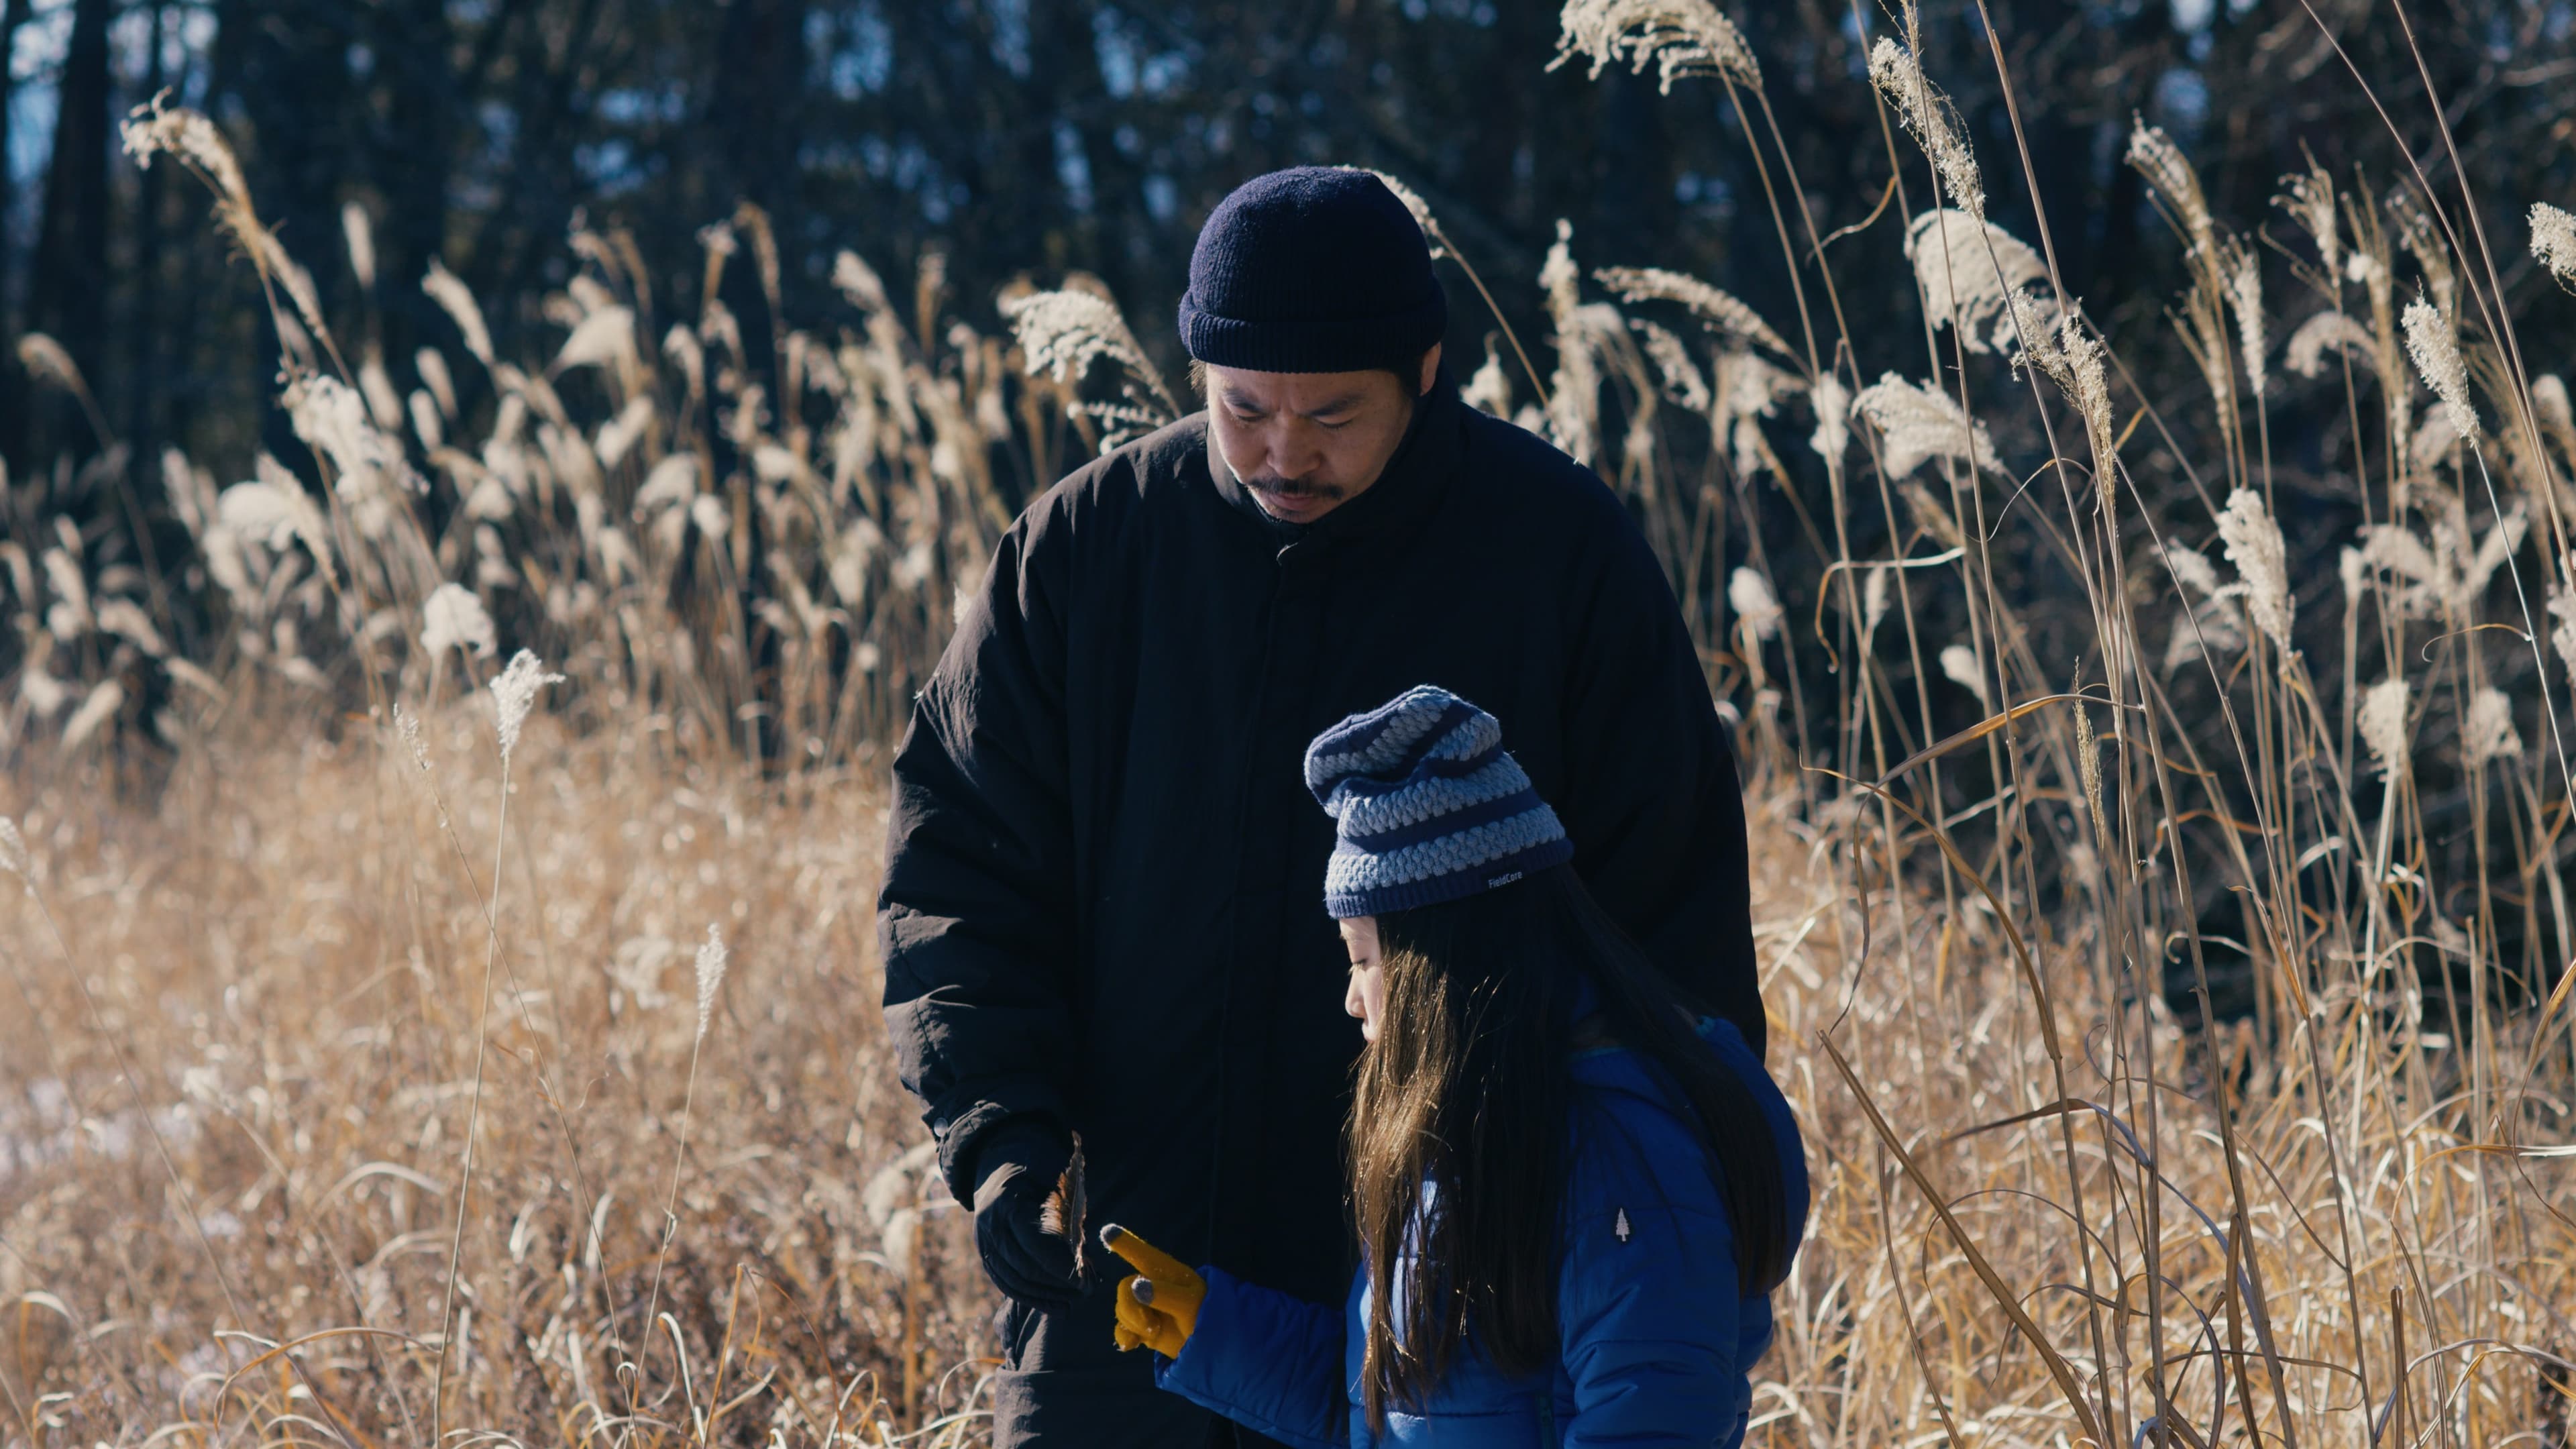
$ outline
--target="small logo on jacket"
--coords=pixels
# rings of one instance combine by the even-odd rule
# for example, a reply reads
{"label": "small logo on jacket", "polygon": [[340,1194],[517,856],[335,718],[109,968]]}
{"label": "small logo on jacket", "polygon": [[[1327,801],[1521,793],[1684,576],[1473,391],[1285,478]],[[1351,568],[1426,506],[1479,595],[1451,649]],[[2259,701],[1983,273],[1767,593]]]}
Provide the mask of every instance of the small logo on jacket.
{"label": "small logo on jacket", "polygon": [[1632,1237],[1632,1230],[1627,1215],[1623,1207],[1617,1210],[1613,1228],[1615,1238],[1624,1246]]}
{"label": "small logo on jacket", "polygon": [[1486,883],[1486,889],[1495,889],[1521,879],[1524,873],[1520,871],[1513,871],[1489,879]]}

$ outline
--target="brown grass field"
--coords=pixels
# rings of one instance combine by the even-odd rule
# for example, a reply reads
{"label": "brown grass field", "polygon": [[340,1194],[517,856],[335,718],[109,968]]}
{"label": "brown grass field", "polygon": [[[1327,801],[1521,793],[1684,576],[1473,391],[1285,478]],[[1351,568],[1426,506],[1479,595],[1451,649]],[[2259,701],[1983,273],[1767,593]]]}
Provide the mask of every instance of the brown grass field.
{"label": "brown grass field", "polygon": [[[1497,342],[1468,395],[1582,456],[1629,499],[1674,582],[1745,761],[1772,1063],[1807,1127],[1816,1211],[1757,1382],[1755,1443],[1812,1446],[2576,1445],[2576,1064],[2564,843],[2576,786],[2560,730],[2576,649],[2576,420],[2551,359],[2523,357],[2514,309],[2573,305],[2576,217],[2544,205],[2497,247],[2416,182],[2286,176],[2269,250],[2205,205],[2189,157],[2151,126],[2129,143],[2190,271],[2155,372],[2060,291],[2049,255],[1983,217],[2011,168],[1969,150],[1910,36],[1882,40],[1871,69],[1923,315],[1855,336],[1821,262],[1802,293],[1753,306],[1693,277],[1580,263],[1569,233],[1538,279],[1553,335]],[[1012,336],[984,336],[843,254],[840,316],[778,323],[776,356],[753,359],[722,306],[657,317],[631,243],[580,231],[551,358],[495,356],[476,300],[441,269],[420,283],[456,323],[453,347],[387,360],[319,306],[309,271],[264,227],[217,127],[178,110],[135,117],[129,149],[205,182],[219,229],[270,289],[286,408],[311,456],[207,466],[103,452],[192,532],[197,647],[140,572],[46,510],[46,479],[0,482],[0,564],[25,662],[0,688],[0,1273],[0,1446],[951,1445],[979,1443],[994,1301],[883,1048],[871,924],[885,750],[1019,498],[1180,406],[1111,300],[1085,279],[1003,298]],[[1753,58],[1704,3],[1566,5],[1566,57],[1720,90],[1751,138],[1772,135]],[[2293,489],[2273,460],[2273,417],[2302,407],[2349,418],[2348,452]],[[748,207],[708,233],[701,277],[748,266],[779,296],[767,219]],[[1822,256],[1784,149],[1769,146],[1781,245]],[[1424,209],[1457,297],[1526,281],[1481,277]],[[31,335],[19,359],[49,384],[86,393],[59,346]],[[2328,493],[2362,521],[2322,538],[2290,500]],[[495,700],[534,706],[514,747]]]}

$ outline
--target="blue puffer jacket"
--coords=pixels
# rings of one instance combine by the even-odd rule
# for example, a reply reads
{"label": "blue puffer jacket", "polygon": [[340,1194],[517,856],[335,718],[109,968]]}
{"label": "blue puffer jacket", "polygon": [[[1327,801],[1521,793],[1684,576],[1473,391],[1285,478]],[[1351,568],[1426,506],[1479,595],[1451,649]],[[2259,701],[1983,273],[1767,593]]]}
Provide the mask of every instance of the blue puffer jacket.
{"label": "blue puffer jacket", "polygon": [[[1748,1369],[1768,1347],[1774,1327],[1769,1301],[1739,1290],[1730,1226],[1695,1133],[1635,1055],[1613,1046],[1576,1055],[1571,1177],[1558,1268],[1559,1359],[1552,1371],[1517,1379],[1503,1377],[1471,1344],[1434,1397],[1414,1414],[1390,1407],[1383,1433],[1372,1432],[1361,1404],[1360,1372],[1371,1287],[1363,1269],[1340,1310],[1281,1294],[1211,1268],[1194,1332],[1177,1360],[1157,1364],[1162,1387],[1273,1438],[1310,1449],[1432,1446],[1449,1449],[1693,1446],[1733,1449],[1744,1437],[1749,1401]],[[1730,1022],[1704,1020],[1701,1034],[1750,1085],[1779,1145],[1793,1243],[1802,1235],[1809,1196],[1801,1136],[1784,1098]]]}

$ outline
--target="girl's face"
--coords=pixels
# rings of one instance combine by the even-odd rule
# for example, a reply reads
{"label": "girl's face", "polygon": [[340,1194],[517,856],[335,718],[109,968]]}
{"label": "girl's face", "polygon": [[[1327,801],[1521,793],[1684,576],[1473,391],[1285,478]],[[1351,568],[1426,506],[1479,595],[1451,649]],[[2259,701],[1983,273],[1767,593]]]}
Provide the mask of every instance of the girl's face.
{"label": "girl's face", "polygon": [[1349,955],[1350,979],[1345,1001],[1346,1012],[1361,1021],[1364,1039],[1372,1043],[1377,1039],[1385,998],[1384,966],[1380,954],[1379,935],[1374,917],[1363,916],[1340,921],[1340,929]]}

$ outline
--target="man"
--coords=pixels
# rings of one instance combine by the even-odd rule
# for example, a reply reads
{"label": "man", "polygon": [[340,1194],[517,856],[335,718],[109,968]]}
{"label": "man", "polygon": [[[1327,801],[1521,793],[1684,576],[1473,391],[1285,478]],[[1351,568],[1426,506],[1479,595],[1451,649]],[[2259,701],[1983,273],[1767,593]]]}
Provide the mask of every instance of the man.
{"label": "man", "polygon": [[1148,1355],[1118,1355],[1111,1340],[1113,1274],[1082,1275],[1047,1203],[1080,1136],[1092,1223],[1119,1220],[1182,1257],[1324,1303],[1342,1299],[1352,1267],[1339,1146],[1359,1032],[1342,1010],[1345,954],[1316,898],[1334,832],[1301,781],[1301,749],[1321,728],[1417,683],[1439,683],[1498,714],[1539,794],[1559,805],[1580,874],[1683,989],[1764,1041],[1748,916],[1746,844],[1738,780],[1698,663],[1660,568],[1617,499],[1589,472],[1530,434],[1464,406],[1439,366],[1447,308],[1419,227],[1368,172],[1306,167],[1254,178],[1220,204],[1199,236],[1178,321],[1209,409],[1082,467],[1034,502],[1003,539],[899,749],[880,924],[888,1023],[906,1084],[923,1098],[951,1191],[975,1209],[978,1250],[1007,1304],[996,1444],[1171,1445],[1262,1443],[1153,1386]]}

